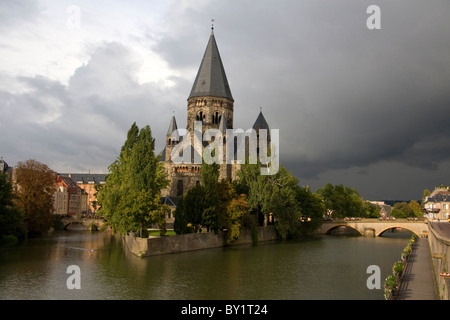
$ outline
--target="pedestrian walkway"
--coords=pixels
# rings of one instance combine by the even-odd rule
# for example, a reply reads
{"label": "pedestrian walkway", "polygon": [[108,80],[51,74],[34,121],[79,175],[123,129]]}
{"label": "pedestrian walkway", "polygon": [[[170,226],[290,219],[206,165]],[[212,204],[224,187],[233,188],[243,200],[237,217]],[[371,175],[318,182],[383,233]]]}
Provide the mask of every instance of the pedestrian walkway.
{"label": "pedestrian walkway", "polygon": [[400,286],[397,298],[399,300],[437,300],[433,275],[431,256],[428,240],[425,238],[416,238],[415,246],[408,260]]}

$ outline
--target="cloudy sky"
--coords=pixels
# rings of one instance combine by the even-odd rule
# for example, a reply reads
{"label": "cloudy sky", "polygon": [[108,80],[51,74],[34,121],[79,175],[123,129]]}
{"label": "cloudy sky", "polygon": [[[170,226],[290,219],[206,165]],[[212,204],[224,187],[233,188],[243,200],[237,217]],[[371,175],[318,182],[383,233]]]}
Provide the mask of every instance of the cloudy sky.
{"label": "cloudy sky", "polygon": [[[305,185],[310,185],[313,190],[329,182],[355,187],[365,199],[421,199],[423,189],[450,182],[450,1],[384,0],[302,0],[100,1],[0,1],[0,155],[11,165],[33,158],[60,172],[106,172],[109,165],[115,160],[133,122],[141,127],[149,124],[157,141],[157,153],[162,149],[171,116],[174,111],[180,128],[186,126],[186,103],[210,34],[211,18],[215,19],[215,35],[235,102],[234,127],[247,129],[252,126],[261,108],[271,128],[280,130],[280,161]],[[372,15],[366,11],[370,5],[380,6],[380,29],[371,30],[366,26]]]}

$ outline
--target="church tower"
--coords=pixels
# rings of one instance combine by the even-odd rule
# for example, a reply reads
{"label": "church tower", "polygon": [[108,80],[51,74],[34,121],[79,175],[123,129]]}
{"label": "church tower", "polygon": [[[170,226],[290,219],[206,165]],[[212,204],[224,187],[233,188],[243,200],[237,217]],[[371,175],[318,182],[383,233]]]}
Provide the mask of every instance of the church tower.
{"label": "church tower", "polygon": [[[233,106],[234,102],[214,35],[214,28],[212,27],[210,37],[197,74],[191,91],[187,100],[187,131],[194,133],[194,121],[202,121],[202,134],[209,129],[220,129],[223,135],[222,141],[224,149],[223,163],[220,168],[220,172],[219,179],[234,179],[236,175],[236,168],[230,164],[226,164],[226,152],[225,139],[226,129],[233,129]],[[179,143],[178,139],[172,139],[172,132],[177,129],[177,123],[173,114],[166,137],[166,143],[165,148],[162,154],[161,161],[164,161],[164,166],[170,180],[170,184],[166,189],[162,191],[162,196],[180,196],[192,187],[201,182],[201,164],[192,162],[187,164],[186,163],[178,164],[173,163],[171,156],[173,148]],[[196,151],[192,147],[192,154]]]}
{"label": "church tower", "polygon": [[187,130],[194,130],[194,121],[202,121],[202,131],[212,128],[218,129],[223,115],[225,119],[226,128],[233,129],[233,108],[234,102],[215,38],[214,33],[214,28],[212,28],[211,34],[202,60],[190,94],[187,101]]}

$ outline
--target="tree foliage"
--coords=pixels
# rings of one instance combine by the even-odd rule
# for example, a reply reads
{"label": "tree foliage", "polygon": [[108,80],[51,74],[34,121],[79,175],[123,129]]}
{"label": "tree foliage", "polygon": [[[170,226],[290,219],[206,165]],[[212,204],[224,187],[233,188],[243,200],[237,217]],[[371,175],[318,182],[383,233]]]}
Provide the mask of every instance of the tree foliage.
{"label": "tree foliage", "polygon": [[208,231],[218,232],[220,230],[227,230],[226,242],[230,243],[238,239],[243,225],[245,215],[249,213],[249,206],[245,195],[238,195],[230,182],[225,180],[218,181],[220,165],[216,164],[207,164],[203,161],[202,168],[202,184],[189,189],[179,200],[174,214],[175,218],[174,225],[174,229],[177,234],[181,234],[200,231],[204,227]]}
{"label": "tree foliage", "polygon": [[9,238],[15,239],[16,242],[18,238],[24,237],[27,233],[24,216],[22,211],[15,207],[13,202],[14,196],[12,190],[12,186],[7,177],[4,173],[0,172],[0,243],[4,243]]}
{"label": "tree foliage", "polygon": [[323,187],[318,189],[317,192],[324,199],[327,210],[331,210],[333,218],[356,217],[363,217],[364,213],[362,200],[357,190],[353,188],[341,185],[333,185],[329,183]]}
{"label": "tree foliage", "polygon": [[392,217],[399,218],[420,217],[424,215],[423,214],[420,204],[416,201],[410,201],[409,203],[405,202],[399,202],[395,203],[391,214]]}
{"label": "tree foliage", "polygon": [[160,198],[161,190],[167,186],[169,182],[163,167],[154,152],[155,143],[152,137],[150,127],[146,126],[140,130],[135,122],[128,132],[126,140],[117,159],[109,167],[109,173],[104,186],[98,193],[98,201],[101,208],[98,212],[106,219],[113,229],[125,234],[132,232],[142,237],[147,236],[147,229],[154,223],[160,224],[161,234],[165,234],[165,212],[169,209],[166,205],[162,205]]}
{"label": "tree foliage", "polygon": [[363,201],[363,217],[368,218],[379,218],[380,216],[380,208],[376,205],[368,201]]}
{"label": "tree foliage", "polygon": [[300,234],[307,234],[313,232],[319,228],[322,224],[323,218],[326,211],[326,207],[324,202],[322,198],[316,193],[311,192],[310,187],[304,187],[296,186],[296,199],[299,205],[301,213],[301,223],[299,229]]}
{"label": "tree foliage", "polygon": [[242,194],[238,196],[237,195],[232,198],[227,207],[227,219],[226,224],[228,232],[226,240],[228,244],[238,239],[240,235],[240,232],[244,224],[244,219],[245,215],[249,213],[249,205],[246,198],[246,194]]}
{"label": "tree foliage", "polygon": [[35,160],[30,159],[25,162],[19,162],[16,171],[17,189],[15,202],[18,208],[24,213],[28,231],[32,233],[40,233],[47,230],[53,226],[54,218],[52,214],[54,209],[53,198],[56,188],[55,173],[49,169],[47,165],[41,163]]}
{"label": "tree foliage", "polygon": [[242,165],[241,170],[238,174],[239,179],[236,183],[236,188],[247,191],[249,208],[258,218],[260,225],[264,220],[274,224],[281,238],[293,237],[302,233],[312,232],[320,226],[325,210],[322,200],[318,195],[314,194],[306,187],[301,187],[298,185],[299,181],[281,164],[278,171],[275,175],[260,175],[260,164],[247,164]]}

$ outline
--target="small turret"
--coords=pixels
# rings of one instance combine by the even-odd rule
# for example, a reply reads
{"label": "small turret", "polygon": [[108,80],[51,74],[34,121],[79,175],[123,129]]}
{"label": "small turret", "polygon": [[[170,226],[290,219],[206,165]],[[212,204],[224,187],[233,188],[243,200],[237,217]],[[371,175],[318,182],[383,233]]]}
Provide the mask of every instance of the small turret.
{"label": "small turret", "polygon": [[[177,130],[177,125],[175,117],[175,115],[173,114],[166,136],[165,158],[165,160],[171,160],[171,153],[174,145],[178,144],[179,140],[179,136]],[[174,133],[174,136],[171,135]]]}

